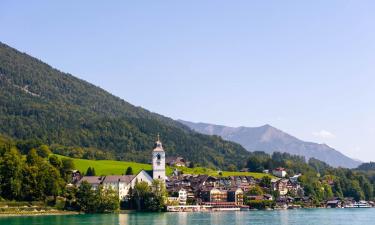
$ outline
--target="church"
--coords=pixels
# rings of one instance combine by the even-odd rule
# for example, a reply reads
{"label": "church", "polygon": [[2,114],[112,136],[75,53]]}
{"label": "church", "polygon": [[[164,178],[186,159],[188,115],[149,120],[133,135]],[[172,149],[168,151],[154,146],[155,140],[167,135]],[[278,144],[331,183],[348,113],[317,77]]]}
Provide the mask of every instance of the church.
{"label": "church", "polygon": [[107,188],[111,188],[117,191],[120,200],[124,200],[127,196],[130,188],[134,188],[135,184],[138,182],[147,182],[150,186],[154,180],[161,180],[165,182],[166,178],[167,180],[166,173],[166,166],[165,168],[166,157],[159,134],[152,153],[152,171],[141,170],[138,174],[134,175],[119,175],[97,176],[84,176],[78,181],[76,185],[79,186],[83,181],[87,182],[92,185],[92,189],[96,189],[100,186]]}

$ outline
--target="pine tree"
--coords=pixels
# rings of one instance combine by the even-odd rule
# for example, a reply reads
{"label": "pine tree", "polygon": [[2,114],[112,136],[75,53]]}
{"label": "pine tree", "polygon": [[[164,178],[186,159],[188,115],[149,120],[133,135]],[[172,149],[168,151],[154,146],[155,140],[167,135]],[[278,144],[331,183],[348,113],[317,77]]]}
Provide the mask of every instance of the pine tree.
{"label": "pine tree", "polygon": [[86,176],[92,176],[92,171],[91,167],[88,167],[87,171],[86,172]]}
{"label": "pine tree", "polygon": [[129,166],[126,171],[125,174],[126,175],[133,175],[134,174],[133,171],[132,167]]}

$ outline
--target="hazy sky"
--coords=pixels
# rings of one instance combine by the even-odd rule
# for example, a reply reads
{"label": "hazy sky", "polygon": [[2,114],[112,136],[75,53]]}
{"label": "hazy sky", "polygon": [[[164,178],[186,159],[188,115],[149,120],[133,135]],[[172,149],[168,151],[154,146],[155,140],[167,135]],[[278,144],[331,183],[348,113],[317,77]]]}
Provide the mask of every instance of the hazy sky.
{"label": "hazy sky", "polygon": [[134,104],[173,118],[235,126],[256,126],[270,124],[304,140],[327,144],[352,157],[366,161],[375,159],[375,1],[348,1],[342,0],[296,1],[227,1],[209,0],[167,1],[30,1],[0,0],[0,41],[32,55],[63,71],[67,72],[93,83]]}

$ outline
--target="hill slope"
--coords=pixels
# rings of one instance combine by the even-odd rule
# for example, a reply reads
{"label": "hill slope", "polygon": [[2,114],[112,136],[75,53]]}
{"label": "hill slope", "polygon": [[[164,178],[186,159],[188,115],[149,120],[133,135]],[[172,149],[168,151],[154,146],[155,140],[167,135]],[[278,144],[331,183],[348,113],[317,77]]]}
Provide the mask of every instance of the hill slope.
{"label": "hill slope", "polygon": [[[151,164],[145,164],[141,163],[129,162],[110,160],[91,160],[71,158],[73,161],[76,169],[83,172],[87,171],[88,167],[94,167],[97,175],[117,175],[124,174],[126,169],[130,166],[135,174],[142,170],[152,170]],[[201,167],[190,168],[184,167],[179,167],[178,170],[183,172],[184,174],[203,175],[219,176],[218,171],[207,168]],[[238,172],[222,171],[222,176],[226,177],[229,176],[252,176],[255,178],[261,178],[264,176],[268,176],[272,178],[273,176],[269,174],[252,172]],[[173,171],[172,167],[167,166],[167,175],[171,175]],[[56,155],[60,158],[69,158],[64,156]]]}
{"label": "hill slope", "polygon": [[318,144],[310,142],[304,142],[284,132],[269,125],[258,127],[229,127],[217,125],[201,123],[195,123],[179,120],[184,124],[188,126],[192,129],[203,134],[214,135],[220,136],[226,140],[229,140],[240,144],[249,151],[263,151],[267,153],[271,153],[276,151],[281,152],[286,152],[291,154],[304,156],[308,159],[313,157],[336,167],[356,168],[361,163],[346,156],[334,149],[324,144]]}
{"label": "hill slope", "polygon": [[43,143],[73,146],[92,147],[113,153],[117,159],[141,162],[148,162],[156,136],[159,132],[168,155],[180,155],[203,165],[224,168],[230,164],[241,166],[247,157],[247,152],[241,145],[194,132],[185,126],[171,119],[132,105],[100,88],[66,73],[61,72],[35,58],[20,52],[0,42],[0,132],[16,139],[40,139]]}

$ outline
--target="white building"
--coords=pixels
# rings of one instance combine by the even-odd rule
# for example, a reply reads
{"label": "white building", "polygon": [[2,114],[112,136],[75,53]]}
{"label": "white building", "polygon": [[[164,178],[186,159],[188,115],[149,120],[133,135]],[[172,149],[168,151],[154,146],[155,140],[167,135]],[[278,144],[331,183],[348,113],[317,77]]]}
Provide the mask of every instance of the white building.
{"label": "white building", "polygon": [[186,205],[187,201],[187,191],[185,189],[181,188],[179,192],[178,191],[179,197],[178,196],[179,205]]}
{"label": "white building", "polygon": [[112,176],[108,176],[104,177],[102,184],[105,189],[112,189],[116,191],[118,195],[120,200],[123,200],[128,194],[131,185],[129,185],[134,178],[136,176],[130,175],[110,175]]}
{"label": "white building", "polygon": [[102,184],[104,188],[111,188],[115,190],[118,192],[119,198],[120,200],[124,200],[126,196],[128,196],[130,188],[134,188],[136,183],[144,181],[151,185],[153,180],[151,176],[145,171],[141,170],[136,176],[132,175],[116,175],[106,176],[103,181]]}
{"label": "white building", "polygon": [[277,168],[272,171],[273,175],[277,177],[284,178],[287,174],[286,170],[284,168],[278,167],[280,168]]}
{"label": "white building", "polygon": [[152,153],[152,161],[153,175],[153,179],[166,180],[165,163],[165,152],[163,149],[162,144],[158,134],[158,139],[156,143],[155,142],[155,147]]}
{"label": "white building", "polygon": [[95,190],[100,186],[98,185],[102,185],[103,188],[108,189],[112,189],[116,191],[118,195],[120,200],[124,200],[128,195],[129,193],[129,189],[134,187],[137,182],[143,182],[141,181],[147,182],[151,186],[153,179],[146,171],[142,170],[136,175],[112,175],[99,177],[97,176],[84,176],[77,184],[78,187],[84,180],[93,186],[91,187]]}
{"label": "white building", "polygon": [[128,196],[130,188],[134,188],[137,182],[147,182],[150,186],[155,178],[156,179],[166,181],[165,162],[165,153],[163,149],[162,144],[158,134],[158,139],[155,144],[155,147],[152,154],[152,165],[153,171],[148,171],[142,170],[136,175],[120,175],[98,176],[84,176],[78,181],[76,185],[78,186],[84,181],[92,185],[93,190],[97,190],[100,185],[106,189],[111,189],[115,190],[118,194],[120,200],[124,200]]}

